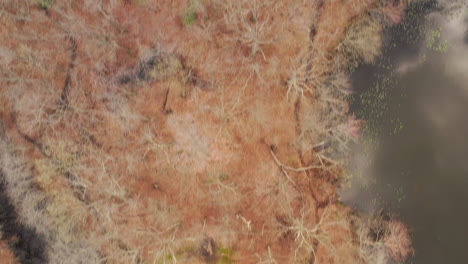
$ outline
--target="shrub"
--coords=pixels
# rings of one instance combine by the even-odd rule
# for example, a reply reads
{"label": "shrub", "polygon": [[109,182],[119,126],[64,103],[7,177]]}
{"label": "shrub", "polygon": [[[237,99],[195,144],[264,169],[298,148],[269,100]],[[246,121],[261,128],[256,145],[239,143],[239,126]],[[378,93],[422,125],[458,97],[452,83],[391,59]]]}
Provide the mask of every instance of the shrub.
{"label": "shrub", "polygon": [[191,25],[195,23],[197,19],[197,14],[195,11],[195,9],[192,4],[186,9],[186,10],[182,16],[182,21],[184,25]]}
{"label": "shrub", "polygon": [[394,219],[386,220],[380,213],[370,216],[361,216],[356,219],[355,224],[356,241],[359,246],[359,250],[358,253],[363,263],[377,263],[382,264],[391,263],[390,258],[398,262],[404,262],[413,251],[411,244],[411,240],[406,225],[402,222]]}
{"label": "shrub", "polygon": [[308,256],[311,252],[313,258],[315,259],[318,247],[322,246],[333,250],[334,246],[331,242],[329,234],[326,230],[327,227],[340,225],[339,223],[329,219],[331,215],[328,211],[329,207],[326,207],[322,213],[319,219],[315,224],[312,218],[312,210],[305,210],[303,207],[299,216],[293,216],[291,213],[288,220],[288,225],[282,227],[283,234],[291,233],[294,237],[295,247],[294,254],[294,258],[297,262],[298,257]]}
{"label": "shrub", "polygon": [[47,10],[54,4],[55,0],[41,0],[39,4],[39,7],[42,9]]}
{"label": "shrub", "polygon": [[379,21],[369,16],[367,16],[356,23],[352,24],[347,31],[346,35],[342,42],[337,46],[338,55],[342,58],[341,62],[352,69],[356,68],[361,63],[370,63],[374,62],[375,58],[380,55],[382,46],[382,26]]}
{"label": "shrub", "polygon": [[408,228],[403,222],[393,219],[388,224],[388,233],[384,240],[384,244],[389,254],[394,260],[398,262],[402,262],[409,257],[409,256],[413,251],[411,244],[411,239],[409,235]]}
{"label": "shrub", "polygon": [[224,5],[224,21],[226,26],[233,34],[232,40],[238,42],[244,47],[248,48],[252,57],[260,53],[266,62],[266,56],[264,52],[264,47],[273,44],[277,38],[276,33],[273,28],[274,24],[274,20],[271,16],[271,10],[275,8],[275,1],[262,1],[259,3],[255,1],[240,0],[242,1],[227,1]]}

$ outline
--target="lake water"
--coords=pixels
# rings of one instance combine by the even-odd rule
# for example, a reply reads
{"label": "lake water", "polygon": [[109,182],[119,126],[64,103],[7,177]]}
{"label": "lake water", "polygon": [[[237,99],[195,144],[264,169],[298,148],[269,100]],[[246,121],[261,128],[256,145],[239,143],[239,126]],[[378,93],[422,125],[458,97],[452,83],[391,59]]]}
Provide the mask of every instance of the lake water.
{"label": "lake water", "polygon": [[[342,190],[341,196],[343,201],[361,210],[371,213],[381,208],[407,223],[410,229],[416,254],[407,263],[423,264],[442,263],[468,263],[468,49],[467,36],[468,28],[467,11],[460,17],[449,21],[437,19],[437,14],[431,14],[427,19],[433,22],[422,31],[423,35],[409,37],[402,26],[393,29],[388,33],[386,41],[387,46],[380,62],[375,65],[360,67],[353,76],[353,84],[357,93],[357,99],[351,107],[358,116],[371,119],[367,138],[362,139],[364,143],[355,146],[352,164],[356,178],[351,182],[352,188]],[[421,18],[408,22],[417,27],[428,22]],[[367,98],[371,103],[362,102]]]}

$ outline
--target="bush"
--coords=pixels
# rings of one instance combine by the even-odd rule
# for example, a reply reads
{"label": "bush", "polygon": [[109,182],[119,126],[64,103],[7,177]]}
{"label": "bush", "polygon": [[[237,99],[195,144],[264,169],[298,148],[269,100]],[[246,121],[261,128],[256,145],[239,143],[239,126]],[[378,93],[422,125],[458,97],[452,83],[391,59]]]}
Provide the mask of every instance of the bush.
{"label": "bush", "polygon": [[338,56],[341,57],[340,64],[347,65],[352,69],[356,68],[361,63],[370,63],[374,62],[375,58],[381,54],[382,44],[382,26],[379,21],[369,16],[367,16],[356,23],[352,24],[347,31],[346,35],[342,42],[337,47]]}
{"label": "bush", "polygon": [[46,10],[47,10],[54,4],[55,0],[41,0],[39,4],[40,8]]}
{"label": "bush", "polygon": [[388,233],[384,241],[385,246],[389,254],[394,260],[398,262],[402,262],[409,257],[409,256],[413,251],[411,244],[411,240],[407,226],[403,222],[393,219],[388,224]]}
{"label": "bush", "polygon": [[411,240],[406,225],[402,222],[394,219],[386,220],[380,213],[370,216],[361,216],[356,219],[355,224],[356,241],[359,246],[359,255],[362,263],[373,263],[384,264],[391,263],[390,258],[398,262],[403,262],[413,251],[411,244]]}
{"label": "bush", "polygon": [[182,21],[184,25],[191,25],[195,23],[197,19],[197,13],[196,13],[194,8],[193,5],[192,5],[187,8],[182,17]]}

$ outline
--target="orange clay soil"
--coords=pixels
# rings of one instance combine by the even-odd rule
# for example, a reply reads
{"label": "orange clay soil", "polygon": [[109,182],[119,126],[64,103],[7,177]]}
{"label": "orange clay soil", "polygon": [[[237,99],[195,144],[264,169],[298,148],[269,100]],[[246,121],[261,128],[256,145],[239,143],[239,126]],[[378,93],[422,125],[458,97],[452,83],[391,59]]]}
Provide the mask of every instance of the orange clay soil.
{"label": "orange clay soil", "polygon": [[16,259],[14,255],[8,247],[8,245],[6,241],[0,241],[0,259],[2,264],[14,264],[19,263]]}
{"label": "orange clay soil", "polygon": [[[0,116],[8,125],[8,134],[32,159],[37,181],[51,200],[46,209],[57,224],[60,236],[87,241],[110,263],[212,263],[301,263],[308,260],[317,263],[357,263],[357,249],[351,238],[350,210],[337,202],[336,188],[343,170],[331,161],[321,161],[310,146],[298,138],[304,130],[304,123],[316,103],[313,94],[288,92],[287,80],[303,58],[312,55],[318,83],[333,69],[334,50],[343,38],[348,25],[375,6],[374,0],[308,1],[192,1],[88,1],[55,1],[47,11],[28,1],[4,1],[0,18],[1,58]],[[138,77],[141,64],[155,54],[174,59],[174,64],[154,70],[165,77],[150,80]],[[121,77],[126,75],[134,78],[124,85]],[[272,256],[278,262],[266,262]],[[315,168],[296,170],[311,165]]]}

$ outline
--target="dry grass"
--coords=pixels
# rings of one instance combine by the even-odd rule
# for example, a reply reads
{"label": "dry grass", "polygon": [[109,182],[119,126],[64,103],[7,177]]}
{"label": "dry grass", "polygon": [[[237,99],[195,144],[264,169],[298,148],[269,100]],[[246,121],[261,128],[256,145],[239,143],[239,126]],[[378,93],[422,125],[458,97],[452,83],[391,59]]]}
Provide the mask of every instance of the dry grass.
{"label": "dry grass", "polygon": [[[337,70],[337,64],[372,60],[363,50],[378,46],[379,27],[366,17],[353,24],[354,19],[373,7],[373,1],[348,1],[344,8],[329,0],[320,5],[318,1],[83,1],[55,1],[45,9],[26,1],[5,1],[0,7],[0,62],[0,116],[6,125],[5,133],[9,136],[1,157],[2,168],[6,169],[11,189],[10,195],[27,225],[33,226],[49,238],[50,263],[76,263],[80,260],[90,263],[195,263],[228,259],[240,263],[290,263],[313,255],[317,260],[338,259],[339,254],[352,258],[359,248],[350,242],[347,209],[326,204],[323,211],[310,209],[325,200],[335,203],[335,190],[322,174],[334,177],[342,161],[324,150],[315,152],[316,147],[333,143],[333,150],[343,154],[349,141],[356,140],[358,121],[348,117],[343,97],[349,93],[346,72]],[[198,250],[207,237],[213,238],[219,248],[232,253],[227,256],[221,249],[208,259]],[[188,25],[180,19],[189,7],[197,18]],[[319,197],[312,197],[309,187],[321,186]],[[294,234],[292,241],[277,238],[288,232]],[[292,99],[302,100],[302,109],[295,109]],[[304,160],[301,154],[314,151],[312,160]],[[46,198],[47,202],[40,211],[34,207]],[[31,190],[31,183],[38,184],[38,190]],[[314,39],[311,35],[312,27],[317,32]],[[25,148],[21,154],[13,149]],[[303,139],[307,144],[296,144]]]}
{"label": "dry grass", "polygon": [[239,43],[244,47],[248,48],[250,56],[256,57],[259,53],[266,62],[267,59],[264,50],[264,46],[272,45],[278,37],[273,30],[274,21],[269,12],[277,8],[277,2],[273,1],[249,1],[244,0],[240,1],[227,1],[224,5],[224,19],[226,28],[232,31],[230,38],[234,41]]}
{"label": "dry grass", "polygon": [[337,50],[340,56],[344,57],[345,62],[340,62],[349,67],[353,68],[357,67],[361,63],[370,63],[374,62],[375,58],[380,55],[382,47],[382,26],[380,22],[368,16],[353,24],[351,26],[347,31],[344,40],[338,45]]}

